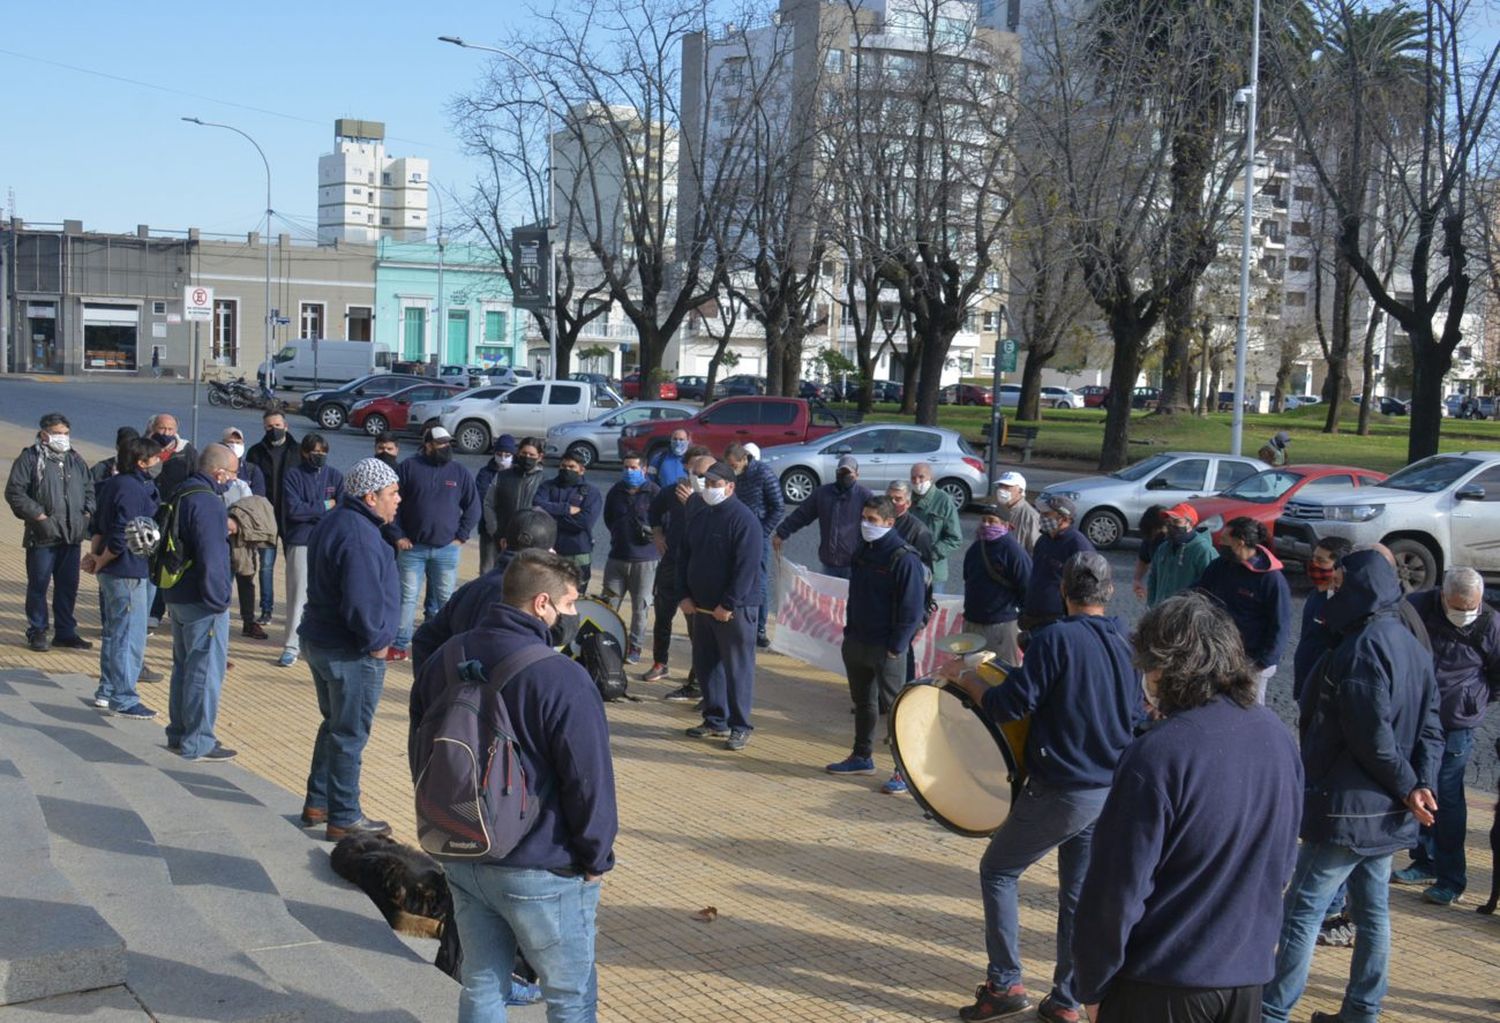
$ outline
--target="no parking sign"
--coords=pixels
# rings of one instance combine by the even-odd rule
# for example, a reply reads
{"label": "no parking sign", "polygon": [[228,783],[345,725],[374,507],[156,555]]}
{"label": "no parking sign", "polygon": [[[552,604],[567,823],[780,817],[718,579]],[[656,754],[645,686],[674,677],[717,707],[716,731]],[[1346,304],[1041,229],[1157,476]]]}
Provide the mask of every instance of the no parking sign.
{"label": "no parking sign", "polygon": [[199,321],[207,322],[212,320],[213,295],[213,288],[198,286],[189,286],[184,289],[184,317],[188,322]]}

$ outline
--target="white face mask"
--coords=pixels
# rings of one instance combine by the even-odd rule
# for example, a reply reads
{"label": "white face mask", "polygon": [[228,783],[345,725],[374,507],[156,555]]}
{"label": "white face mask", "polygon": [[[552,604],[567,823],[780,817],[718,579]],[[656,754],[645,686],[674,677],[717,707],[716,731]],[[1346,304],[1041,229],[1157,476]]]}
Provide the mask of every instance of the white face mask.
{"label": "white face mask", "polygon": [[860,528],[863,539],[868,542],[875,542],[882,538],[890,531],[892,527],[881,525],[867,521],[862,521]]}
{"label": "white face mask", "polygon": [[1470,610],[1461,610],[1445,607],[1445,614],[1450,623],[1459,628],[1465,628],[1472,624],[1478,619],[1480,612],[1478,608]]}
{"label": "white face mask", "polygon": [[496,463],[498,467],[503,470],[511,468],[513,464],[513,456],[509,453],[501,453],[496,456]]}
{"label": "white face mask", "polygon": [[238,460],[244,457],[245,448],[243,443],[232,442],[226,445],[235,455]]}
{"label": "white face mask", "polygon": [[918,495],[924,496],[932,489],[932,480],[920,480],[912,482],[912,490]]}
{"label": "white face mask", "polygon": [[694,492],[699,493],[704,493],[706,486],[706,480],[700,476],[690,474],[689,478],[691,482],[691,486]]}
{"label": "white face mask", "polygon": [[69,451],[71,447],[70,435],[66,434],[48,434],[46,437],[46,444],[53,451],[59,453],[65,453]]}
{"label": "white face mask", "polygon": [[728,498],[729,494],[727,486],[715,488],[707,488],[702,491],[703,500],[710,506],[715,506],[721,503]]}
{"label": "white face mask", "polygon": [[1144,698],[1148,706],[1153,710],[1159,710],[1159,703],[1155,692],[1149,682],[1144,672],[1141,676],[1141,686]]}

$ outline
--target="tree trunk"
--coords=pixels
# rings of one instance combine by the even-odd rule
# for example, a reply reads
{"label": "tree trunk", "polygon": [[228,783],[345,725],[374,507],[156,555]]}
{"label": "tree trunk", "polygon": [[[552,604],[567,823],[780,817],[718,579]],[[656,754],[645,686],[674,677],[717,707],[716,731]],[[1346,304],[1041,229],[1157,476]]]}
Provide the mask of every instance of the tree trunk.
{"label": "tree trunk", "polygon": [[1214,105],[1201,96],[1194,117],[1172,138],[1173,160],[1171,169],[1170,228],[1168,264],[1173,277],[1164,296],[1163,333],[1163,376],[1161,397],[1157,412],[1165,414],[1187,412],[1192,409],[1192,342],[1197,333],[1197,283],[1205,265],[1204,190],[1211,163],[1210,141],[1215,134]]}
{"label": "tree trunk", "polygon": [[663,343],[654,327],[648,325],[645,329],[637,322],[637,333],[639,341],[639,358],[638,367],[640,383],[640,395],[642,400],[655,400],[659,397],[660,383],[654,371],[660,366]]}
{"label": "tree trunk", "polygon": [[1201,417],[1217,410],[1217,391],[1212,389],[1210,385],[1210,378],[1209,361],[1211,341],[1209,334],[1205,331],[1203,336],[1198,377],[1201,393],[1198,405],[1198,413]]}
{"label": "tree trunk", "polygon": [[933,325],[931,334],[923,339],[919,362],[918,392],[913,421],[919,425],[935,426],[937,422],[938,396],[941,388],[943,365],[954,331],[949,332],[946,337],[941,336],[940,329]]}
{"label": "tree trunk", "polygon": [[[1328,405],[1323,433],[1338,434],[1341,403],[1349,397],[1352,386],[1348,376],[1348,364],[1352,338],[1352,325],[1351,320],[1355,282],[1353,269],[1344,255],[1341,247],[1335,254],[1330,349],[1327,361],[1328,372],[1323,389],[1323,399]],[[1357,227],[1355,236],[1357,245]]]}
{"label": "tree trunk", "polygon": [[1294,366],[1293,360],[1284,354],[1278,363],[1272,400],[1272,408],[1278,412],[1285,412],[1285,402],[1287,389]]}
{"label": "tree trunk", "polygon": [[1431,317],[1419,319],[1409,331],[1412,359],[1412,393],[1408,447],[1408,463],[1437,453],[1442,425],[1443,381],[1452,364],[1451,354],[1433,337]]}
{"label": "tree trunk", "polygon": [[[1029,350],[1021,372],[1021,390],[1018,406],[1015,414],[1018,421],[1033,422],[1040,420],[1040,376],[1052,353],[1040,353],[1035,350]],[[1000,402],[1001,396],[997,393],[992,397],[995,402]]]}
{"label": "tree trunk", "polygon": [[1103,472],[1111,472],[1129,464],[1128,438],[1133,390],[1140,371],[1147,332],[1140,329],[1135,323],[1112,316],[1111,331],[1114,341],[1114,356],[1110,379],[1110,393],[1098,469]]}
{"label": "tree trunk", "polygon": [[902,379],[903,389],[900,413],[904,415],[915,415],[916,411],[918,394],[918,383],[920,376],[920,364],[909,352],[907,358],[903,360],[902,369]]}
{"label": "tree trunk", "polygon": [[782,372],[782,385],[780,391],[773,391],[768,380],[767,385],[767,394],[778,394],[789,397],[799,396],[802,373],[802,358],[805,335],[801,329],[789,330],[783,347]]}
{"label": "tree trunk", "polygon": [[1368,436],[1370,431],[1371,408],[1373,404],[1374,370],[1374,343],[1384,314],[1377,307],[1371,314],[1364,338],[1362,387],[1360,409],[1358,419],[1358,435]]}
{"label": "tree trunk", "polygon": [[765,329],[767,354],[766,365],[766,394],[771,395],[780,394],[785,360],[786,334],[778,328],[766,324]]}
{"label": "tree trunk", "polygon": [[724,337],[717,339],[715,351],[710,361],[706,378],[703,404],[707,405],[712,399],[712,394],[717,382],[718,375],[729,341],[729,335],[727,331]]}

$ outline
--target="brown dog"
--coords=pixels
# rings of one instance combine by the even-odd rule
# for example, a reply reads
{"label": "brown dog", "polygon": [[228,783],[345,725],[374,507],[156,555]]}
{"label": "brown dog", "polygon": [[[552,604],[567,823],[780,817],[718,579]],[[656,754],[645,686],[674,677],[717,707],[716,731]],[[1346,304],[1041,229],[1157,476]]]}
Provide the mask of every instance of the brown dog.
{"label": "brown dog", "polygon": [[452,913],[452,900],[441,865],[419,850],[399,843],[389,837],[365,833],[350,835],[339,841],[330,854],[331,865],[338,875],[363,890],[384,917],[391,928],[399,933],[422,937],[441,938]]}

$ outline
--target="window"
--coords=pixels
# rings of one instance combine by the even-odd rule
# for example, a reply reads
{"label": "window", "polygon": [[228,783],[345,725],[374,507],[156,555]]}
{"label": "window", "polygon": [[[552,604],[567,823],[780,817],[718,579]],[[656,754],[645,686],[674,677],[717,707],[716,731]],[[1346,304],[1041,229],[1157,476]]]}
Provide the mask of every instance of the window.
{"label": "window", "polygon": [[583,395],[582,388],[576,385],[556,384],[552,386],[548,396],[547,405],[575,405],[581,402]]}
{"label": "window", "polygon": [[1312,201],[1315,197],[1315,191],[1313,187],[1309,185],[1296,185],[1293,190],[1293,198],[1299,201]]}
{"label": "window", "polygon": [[383,172],[381,176],[382,176],[382,183],[385,185],[391,185],[391,174],[388,172]]}
{"label": "window", "polygon": [[352,189],[352,195],[357,196],[363,195],[363,190],[358,186],[354,186]]}
{"label": "window", "polygon": [[507,394],[506,403],[520,405],[542,405],[545,392],[545,385],[537,384],[532,384],[516,388]]}
{"label": "window", "polygon": [[1218,465],[1215,485],[1213,489],[1217,492],[1227,489],[1242,480],[1254,475],[1258,470],[1252,463],[1236,461],[1221,460]]}
{"label": "window", "polygon": [[373,314],[370,306],[348,306],[347,311],[346,340],[370,342],[371,338]]}
{"label": "window", "polygon": [[132,370],[137,368],[137,344],[140,309],[137,305],[110,303],[83,303],[84,368]]}
{"label": "window", "polygon": [[381,226],[390,226],[390,217],[382,214],[381,219]]}
{"label": "window", "polygon": [[487,342],[503,342],[507,340],[506,331],[506,313],[502,311],[485,311],[483,339]]}
{"label": "window", "polygon": [[993,373],[995,362],[995,354],[986,354],[981,356],[981,367],[984,372],[989,373]]}
{"label": "window", "polygon": [[1312,232],[1310,223],[1306,221],[1294,221],[1291,225],[1291,235],[1295,237],[1310,237]]}
{"label": "window", "polygon": [[755,402],[736,402],[724,406],[716,410],[708,417],[702,418],[703,422],[713,425],[754,425],[760,422],[759,411]]}
{"label": "window", "polygon": [[154,301],[152,304],[152,313],[159,316],[167,314],[167,303],[164,301]]}
{"label": "window", "polygon": [[982,320],[984,332],[992,332],[996,330],[997,313],[994,311],[984,311]]}
{"label": "window", "polygon": [[1286,305],[1291,308],[1304,308],[1307,304],[1307,293],[1300,291],[1288,291],[1285,296],[1286,300]]}
{"label": "window", "polygon": [[212,358],[233,365],[237,360],[238,321],[237,310],[238,300],[216,298],[213,303],[212,338],[211,337]]}
{"label": "window", "polygon": [[889,54],[884,59],[885,69],[889,72],[899,74],[906,74],[915,71],[917,65],[914,57],[900,54]]}
{"label": "window", "polygon": [[766,404],[761,406],[760,424],[769,425],[789,425],[793,423],[796,417],[797,407],[790,403],[780,402]]}
{"label": "window", "polygon": [[840,74],[844,69],[844,51],[840,49],[830,49],[825,58],[825,70],[832,74]]}
{"label": "window", "polygon": [[993,291],[998,291],[1001,287],[1001,276],[998,270],[989,270],[986,274],[986,289]]}
{"label": "window", "polygon": [[909,429],[900,430],[895,452],[903,454],[924,454],[938,451],[941,446],[941,436],[930,431]]}
{"label": "window", "polygon": [[822,454],[831,454],[842,449],[854,454],[881,454],[893,452],[897,442],[899,431],[894,429],[874,429],[839,439],[823,450]]}
{"label": "window", "polygon": [[1336,487],[1349,487],[1353,485],[1353,480],[1351,476],[1343,474],[1335,474],[1308,481],[1299,493],[1320,489]]}
{"label": "window", "polygon": [[1484,488],[1485,494],[1483,500],[1487,503],[1500,502],[1500,466],[1494,466],[1480,473],[1468,482],[1468,486],[1479,486]]}
{"label": "window", "polygon": [[1308,257],[1302,256],[1293,256],[1289,257],[1288,264],[1289,269],[1294,272],[1305,272],[1309,269],[1310,261]]}
{"label": "window", "polygon": [[1152,482],[1156,484],[1156,489],[1186,490],[1202,490],[1206,480],[1209,463],[1208,459],[1184,459],[1170,466],[1157,475]]}
{"label": "window", "polygon": [[302,302],[300,306],[299,321],[299,338],[323,338],[325,303]]}

